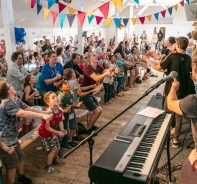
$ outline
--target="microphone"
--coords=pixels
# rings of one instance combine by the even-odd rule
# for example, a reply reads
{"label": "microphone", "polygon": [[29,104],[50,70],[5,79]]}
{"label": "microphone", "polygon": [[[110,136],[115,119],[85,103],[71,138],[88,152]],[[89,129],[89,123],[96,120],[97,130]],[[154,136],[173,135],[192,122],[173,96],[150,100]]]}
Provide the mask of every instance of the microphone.
{"label": "microphone", "polygon": [[165,82],[177,77],[178,75],[179,74],[175,71],[172,71],[169,75],[160,80],[153,86],[151,87],[156,88],[157,88],[157,87]]}

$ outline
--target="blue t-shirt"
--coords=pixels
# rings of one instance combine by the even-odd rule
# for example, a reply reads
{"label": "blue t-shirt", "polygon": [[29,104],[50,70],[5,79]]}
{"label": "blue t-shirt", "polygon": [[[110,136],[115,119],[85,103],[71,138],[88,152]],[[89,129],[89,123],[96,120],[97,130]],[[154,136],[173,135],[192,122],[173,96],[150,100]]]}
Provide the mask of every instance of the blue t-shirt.
{"label": "blue t-shirt", "polygon": [[[122,70],[123,70],[123,62],[126,60],[122,59],[119,59],[121,60],[116,60],[116,64],[119,69]],[[118,73],[117,76],[118,77],[123,77],[124,76],[124,72],[122,71]]]}
{"label": "blue t-shirt", "polygon": [[45,64],[42,69],[42,77],[40,81],[40,89],[42,92],[46,92],[51,91],[57,92],[58,90],[54,85],[54,84],[47,85],[45,82],[45,80],[54,78],[58,72],[63,76],[63,72],[64,72],[62,65],[58,62],[57,62],[55,67],[54,68],[49,65],[49,63]]}

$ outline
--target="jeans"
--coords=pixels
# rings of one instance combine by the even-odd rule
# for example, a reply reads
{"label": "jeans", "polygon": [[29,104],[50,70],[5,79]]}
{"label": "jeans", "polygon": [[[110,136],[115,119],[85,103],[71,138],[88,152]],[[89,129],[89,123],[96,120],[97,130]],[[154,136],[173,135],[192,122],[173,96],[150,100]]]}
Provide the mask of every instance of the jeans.
{"label": "jeans", "polygon": [[110,84],[108,83],[103,83],[104,89],[105,90],[104,97],[104,101],[105,103],[109,101],[111,97],[110,96]]}
{"label": "jeans", "polygon": [[123,81],[124,77],[117,77],[118,84],[117,87],[116,93],[120,93],[121,92],[121,88],[123,84]]}
{"label": "jeans", "polygon": [[60,139],[60,143],[61,147],[67,147],[68,146],[69,134],[70,131],[69,126],[69,121],[68,120],[64,120],[63,122],[64,126],[64,130],[67,130],[67,134],[65,135],[64,136],[64,137]]}

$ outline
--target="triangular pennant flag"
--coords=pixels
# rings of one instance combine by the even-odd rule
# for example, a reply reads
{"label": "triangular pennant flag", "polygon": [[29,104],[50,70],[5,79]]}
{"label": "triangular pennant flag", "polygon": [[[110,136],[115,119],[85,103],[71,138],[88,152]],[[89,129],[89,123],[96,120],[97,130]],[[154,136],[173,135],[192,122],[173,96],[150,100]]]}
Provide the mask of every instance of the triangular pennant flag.
{"label": "triangular pennant flag", "polygon": [[155,13],[154,15],[156,19],[157,21],[159,17],[159,13]]}
{"label": "triangular pennant flag", "polygon": [[106,21],[106,27],[109,27],[110,23],[111,25],[112,19],[113,18],[108,18],[104,21]]}
{"label": "triangular pennant flag", "polygon": [[145,18],[146,17],[139,17],[140,22],[143,24],[144,24]]}
{"label": "triangular pennant flag", "polygon": [[68,8],[69,14],[74,14],[76,11],[76,9],[69,7]]}
{"label": "triangular pennant flag", "polygon": [[44,16],[44,20],[46,20],[50,11],[50,10],[44,7],[43,6]]}
{"label": "triangular pennant flag", "polygon": [[111,0],[111,1],[114,5],[115,6],[117,0]]}
{"label": "triangular pennant flag", "polygon": [[181,0],[183,1],[179,2],[183,7],[184,5],[184,0]]}
{"label": "triangular pennant flag", "polygon": [[164,10],[160,12],[163,17],[164,18],[165,18],[166,10]]}
{"label": "triangular pennant flag", "polygon": [[150,22],[152,18],[152,15],[149,15],[145,17],[148,19],[149,23]]}
{"label": "triangular pennant flag", "polygon": [[48,0],[48,8],[49,10],[51,6],[55,3],[56,3],[56,0]]}
{"label": "triangular pennant flag", "polygon": [[71,28],[73,23],[73,22],[76,15],[75,14],[73,15],[67,15],[68,21]]}
{"label": "triangular pennant flag", "polygon": [[131,20],[134,26],[136,24],[137,18],[131,18]]}
{"label": "triangular pennant flag", "polygon": [[123,22],[125,27],[127,26],[129,19],[130,18],[123,18]]}
{"label": "triangular pennant flag", "polygon": [[28,0],[26,0],[26,3],[28,3]]}
{"label": "triangular pennant flag", "polygon": [[135,2],[135,3],[139,4],[139,0],[134,0]]}
{"label": "triangular pennant flag", "polygon": [[108,2],[104,4],[98,8],[102,13],[105,19],[106,18],[108,17],[109,7],[109,2]]}
{"label": "triangular pennant flag", "polygon": [[37,4],[37,16],[39,14],[42,8],[42,5],[38,3]]}
{"label": "triangular pennant flag", "polygon": [[93,13],[94,12],[98,9],[97,8],[92,10],[91,10],[86,13],[89,18]]}
{"label": "triangular pennant flag", "polygon": [[63,4],[59,2],[58,1],[59,13],[65,8],[66,8],[66,5]]}
{"label": "triangular pennant flag", "polygon": [[36,0],[37,3],[41,4],[40,0]]}
{"label": "triangular pennant flag", "polygon": [[189,5],[190,1],[190,0],[186,0],[186,1]]}
{"label": "triangular pennant flag", "polygon": [[88,23],[90,24],[95,16],[94,15],[90,15],[92,16],[88,17]]}
{"label": "triangular pennant flag", "polygon": [[97,25],[99,25],[103,18],[104,17],[96,16],[95,15]]}
{"label": "triangular pennant flag", "polygon": [[31,0],[31,8],[35,8],[34,7],[36,3],[36,0]]}
{"label": "triangular pennant flag", "polygon": [[122,6],[123,0],[114,0],[116,1],[111,1],[113,2],[115,7],[120,11],[122,8]]}
{"label": "triangular pennant flag", "polygon": [[178,4],[177,4],[173,6],[176,11],[177,11],[178,7]]}
{"label": "triangular pennant flag", "polygon": [[[80,27],[82,27],[85,19],[86,13],[82,12],[81,12],[77,14],[77,17],[79,21],[80,25]],[[79,11],[78,10],[78,12],[79,12]]]}
{"label": "triangular pennant flag", "polygon": [[171,8],[168,8],[168,11],[171,16],[172,14],[173,7],[169,7]]}
{"label": "triangular pennant flag", "polygon": [[63,28],[65,17],[66,19],[66,14],[62,14],[60,12],[58,16],[59,16],[60,25],[61,29]]}
{"label": "triangular pennant flag", "polygon": [[120,24],[121,20],[120,18],[119,18],[114,18],[114,22],[116,26],[117,29]]}
{"label": "triangular pennant flag", "polygon": [[55,22],[58,14],[57,12],[51,11],[52,18],[53,22],[53,26]]}

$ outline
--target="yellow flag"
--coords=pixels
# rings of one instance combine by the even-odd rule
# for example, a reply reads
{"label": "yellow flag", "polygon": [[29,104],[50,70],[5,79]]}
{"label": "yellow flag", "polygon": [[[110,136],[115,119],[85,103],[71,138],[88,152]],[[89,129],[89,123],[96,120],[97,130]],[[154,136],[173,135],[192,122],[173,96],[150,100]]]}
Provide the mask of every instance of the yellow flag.
{"label": "yellow flag", "polygon": [[131,20],[133,24],[134,26],[137,20],[137,18],[131,18]]}
{"label": "yellow flag", "polygon": [[111,2],[115,5],[116,4],[116,0],[111,0]]}
{"label": "yellow flag", "polygon": [[28,3],[28,0],[26,0],[26,3]]}
{"label": "yellow flag", "polygon": [[116,0],[116,1],[115,5],[118,10],[120,11],[122,8],[122,6],[123,0]]}
{"label": "yellow flag", "polygon": [[177,11],[178,7],[178,4],[177,4],[173,6],[176,11]]}
{"label": "yellow flag", "polygon": [[106,20],[106,27],[109,27],[110,23],[111,25],[112,19],[113,18],[106,18],[105,22]]}
{"label": "yellow flag", "polygon": [[44,20],[46,20],[49,14],[50,10],[44,7],[43,6],[44,16]]}
{"label": "yellow flag", "polygon": [[147,18],[150,23],[152,16],[153,15],[149,15],[145,17]]}
{"label": "yellow flag", "polygon": [[76,10],[76,9],[69,7],[68,8],[69,14],[74,14]]}
{"label": "yellow flag", "polygon": [[97,8],[92,10],[91,10],[87,12],[87,16],[90,17],[93,13],[94,12],[98,9]]}

